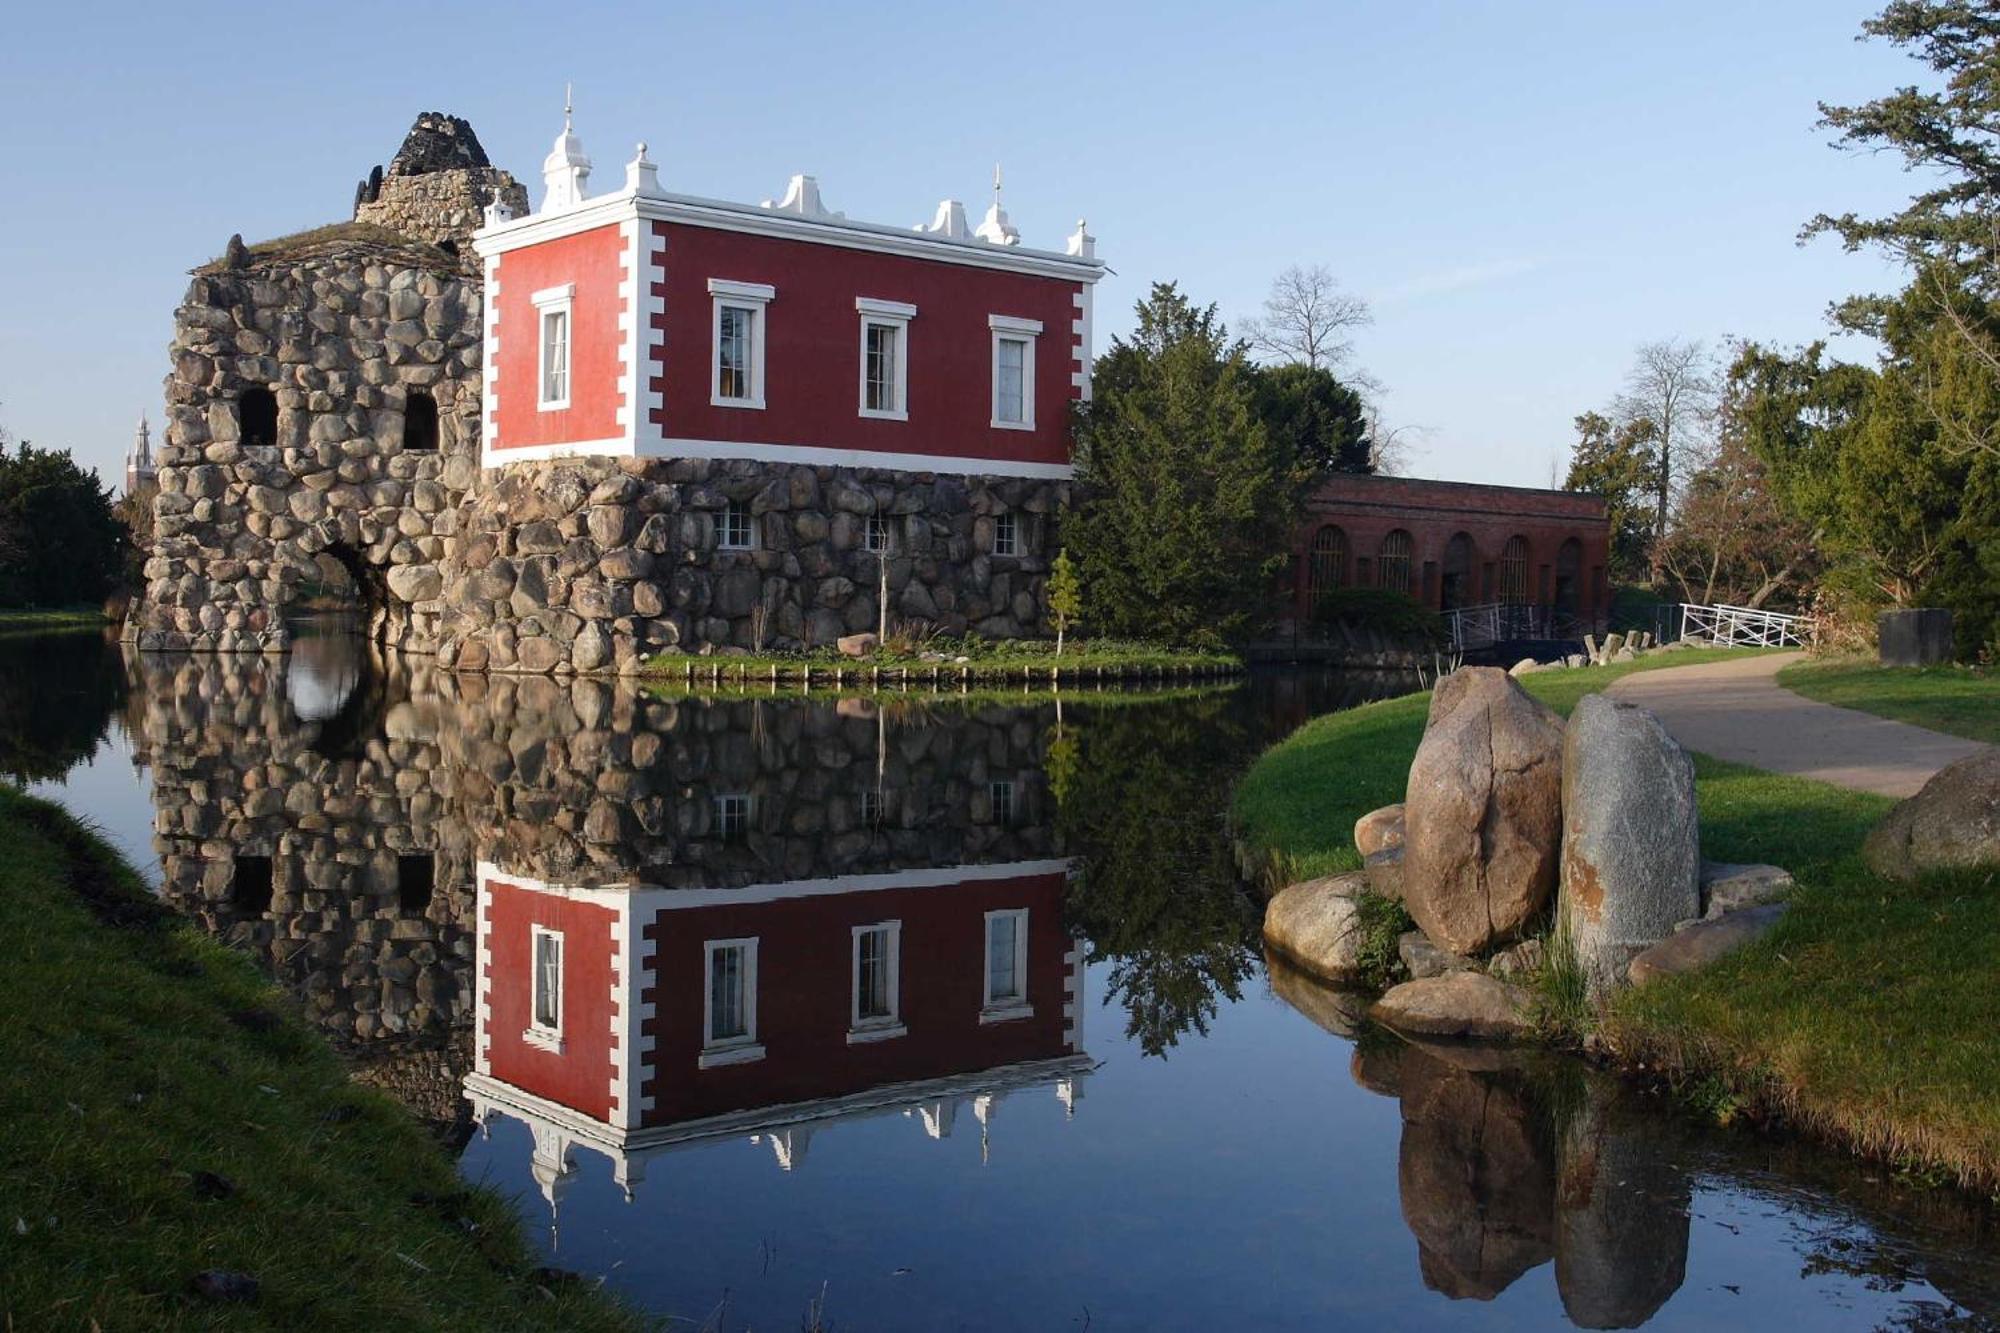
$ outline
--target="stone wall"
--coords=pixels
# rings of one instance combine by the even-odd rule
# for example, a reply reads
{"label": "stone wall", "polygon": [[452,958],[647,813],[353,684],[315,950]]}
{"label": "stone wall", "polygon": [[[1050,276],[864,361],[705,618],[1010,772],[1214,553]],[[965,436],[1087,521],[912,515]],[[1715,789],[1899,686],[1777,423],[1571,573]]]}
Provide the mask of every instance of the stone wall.
{"label": "stone wall", "polygon": [[[920,623],[946,633],[1008,638],[1042,632],[1044,589],[1056,512],[1066,498],[1067,483],[741,461],[584,459],[511,464],[468,500],[453,554],[443,564],[439,653],[454,669],[530,672],[632,670],[643,654],[821,648],[843,635],[877,628],[880,557],[865,548],[870,516],[887,520],[890,546],[886,558],[890,624]],[[719,524],[731,502],[748,505],[755,531],[755,550],[721,550]],[[1014,513],[1021,555],[993,554],[995,516]]]}
{"label": "stone wall", "polygon": [[[241,267],[212,266],[197,272],[176,315],[152,554],[145,567],[146,591],[125,632],[143,648],[233,652],[284,649],[283,612],[299,588],[321,576],[316,557],[328,552],[373,592],[374,638],[415,651],[431,651],[436,643],[440,561],[457,530],[460,503],[478,478],[482,305],[479,283],[459,274],[450,255],[375,228],[349,225],[256,249]],[[437,449],[420,453],[404,448],[405,408],[419,391],[435,398],[439,425]],[[258,388],[275,394],[276,439],[245,440],[243,397]]]}
{"label": "stone wall", "polygon": [[482,224],[485,207],[498,201],[515,217],[528,213],[527,192],[509,173],[492,166],[471,125],[464,119],[439,112],[424,112],[417,119],[385,172],[378,166],[357,186],[353,218],[443,247],[459,257],[462,270],[476,274],[480,265],[469,244],[472,233]]}

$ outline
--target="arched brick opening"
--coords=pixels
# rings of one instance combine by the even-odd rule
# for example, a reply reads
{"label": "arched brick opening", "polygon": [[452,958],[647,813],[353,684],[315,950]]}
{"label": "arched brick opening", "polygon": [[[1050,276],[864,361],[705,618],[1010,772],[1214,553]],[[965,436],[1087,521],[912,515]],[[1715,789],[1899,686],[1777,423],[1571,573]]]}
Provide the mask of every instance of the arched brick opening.
{"label": "arched brick opening", "polygon": [[1525,536],[1515,535],[1508,540],[1503,550],[1500,562],[1500,601],[1507,604],[1525,604],[1529,599],[1529,546]]}
{"label": "arched brick opening", "polygon": [[242,446],[272,446],[278,442],[278,405],[274,393],[268,388],[258,386],[243,389],[238,402],[239,441]]}
{"label": "arched brick opening", "polygon": [[1379,587],[1407,594],[1412,590],[1412,558],[1414,546],[1412,535],[1406,530],[1397,528],[1384,536],[1378,553],[1377,572]]}
{"label": "arched brick opening", "polygon": [[1440,609],[1447,610],[1471,605],[1475,596],[1473,574],[1476,554],[1473,540],[1469,533],[1461,531],[1449,538],[1444,550],[1440,599]]}
{"label": "arched brick opening", "polygon": [[1347,585],[1349,552],[1347,536],[1339,525],[1326,525],[1315,533],[1309,553],[1306,584],[1308,611],[1316,607],[1334,590]]}

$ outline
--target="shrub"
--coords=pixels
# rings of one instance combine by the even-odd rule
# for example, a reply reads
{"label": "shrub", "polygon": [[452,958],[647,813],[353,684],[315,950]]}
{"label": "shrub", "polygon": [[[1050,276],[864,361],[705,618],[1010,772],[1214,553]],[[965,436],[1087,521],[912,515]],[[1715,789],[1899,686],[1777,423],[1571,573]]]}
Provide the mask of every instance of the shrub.
{"label": "shrub", "polygon": [[1375,632],[1406,646],[1428,648],[1442,646],[1448,638],[1441,617],[1406,594],[1384,589],[1342,588],[1332,590],[1318,600],[1312,612],[1311,623],[1320,629],[1343,628],[1351,632]]}

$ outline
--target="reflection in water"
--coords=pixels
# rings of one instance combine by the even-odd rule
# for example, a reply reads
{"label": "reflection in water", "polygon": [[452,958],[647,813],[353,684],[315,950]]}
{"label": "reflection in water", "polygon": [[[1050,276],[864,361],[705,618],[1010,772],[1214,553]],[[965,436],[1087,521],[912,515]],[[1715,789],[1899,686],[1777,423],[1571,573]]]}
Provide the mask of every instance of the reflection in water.
{"label": "reflection in water", "polygon": [[19,784],[57,779],[95,753],[126,693],[127,681],[117,653],[109,649],[101,631],[88,630],[49,634],[0,634],[0,776]]}
{"label": "reflection in water", "polygon": [[[1994,1302],[1987,1212],[1901,1191],[1820,1154],[1703,1136],[1575,1067],[1388,1040],[1364,1028],[1361,1003],[1258,956],[1255,911],[1236,886],[1221,820],[1229,780],[1285,719],[1346,701],[1325,679],[1263,678],[1245,690],[1160,702],[969,707],[922,701],[651,700],[624,683],[442,677],[407,659],[337,654],[291,661],[134,658],[131,679],[69,663],[77,692],[34,672],[7,685],[76,704],[11,752],[40,773],[92,751],[120,703],[133,757],[152,768],[148,811],[165,895],[204,927],[259,956],[366,1079],[392,1089],[463,1149],[467,1173],[522,1195],[555,1261],[606,1277],[651,1311],[703,1320],[724,1288],[735,1303],[716,1326],[783,1325],[827,1282],[854,1326],[1195,1327],[1472,1323],[1718,1326],[1813,1315],[1942,1327]],[[1123,1009],[1122,1021],[1089,1026],[1091,1006]]]}

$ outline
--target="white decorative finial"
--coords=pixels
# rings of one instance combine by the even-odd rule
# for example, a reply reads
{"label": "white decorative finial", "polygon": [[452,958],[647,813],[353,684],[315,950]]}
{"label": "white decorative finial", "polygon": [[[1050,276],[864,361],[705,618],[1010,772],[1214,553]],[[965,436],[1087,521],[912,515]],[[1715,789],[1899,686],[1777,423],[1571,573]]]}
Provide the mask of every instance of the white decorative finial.
{"label": "white decorative finial", "polygon": [[573,83],[566,81],[565,90],[565,132],[571,128],[573,112]]}
{"label": "white decorative finial", "polygon": [[940,236],[946,239],[963,241],[972,238],[972,232],[963,203],[953,198],[940,201],[933,220],[928,224],[919,224],[913,229],[919,232]]}
{"label": "white decorative finial", "polygon": [[1019,231],[1012,226],[1002,205],[1002,173],[1000,164],[996,162],[993,179],[993,201],[982,223],[974,234],[977,238],[992,244],[1014,246],[1020,243]]}
{"label": "white decorative finial", "polygon": [[572,128],[573,102],[571,85],[565,84],[565,124],[543,166],[543,173],[546,189],[543,205],[544,212],[570,207],[583,201],[591,164]]}
{"label": "white decorative finial", "polygon": [[761,207],[771,211],[789,213],[808,218],[831,219],[843,219],[844,214],[827,208],[822,199],[816,177],[809,174],[797,174],[790,178],[785,196],[777,202],[769,199],[761,201]]}
{"label": "white decorative finial", "polygon": [[656,196],[661,194],[656,164],[649,160],[647,155],[648,145],[643,141],[639,141],[634,159],[627,164],[625,185],[628,192],[641,196]]}
{"label": "white decorative finial", "polygon": [[1088,259],[1095,259],[1095,237],[1089,234],[1086,220],[1079,217],[1074,234],[1069,237],[1066,251],[1070,256]]}

